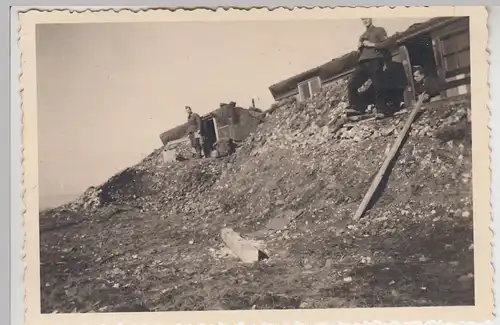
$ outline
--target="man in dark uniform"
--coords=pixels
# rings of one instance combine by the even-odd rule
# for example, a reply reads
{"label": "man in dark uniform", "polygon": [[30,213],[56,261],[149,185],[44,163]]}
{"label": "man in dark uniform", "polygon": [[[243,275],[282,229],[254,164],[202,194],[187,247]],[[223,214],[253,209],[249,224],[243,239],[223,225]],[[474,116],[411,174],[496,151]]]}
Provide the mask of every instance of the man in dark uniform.
{"label": "man in dark uniform", "polygon": [[[387,50],[381,50],[384,57],[383,78],[382,87],[387,105],[391,108],[391,112],[395,112],[401,108],[404,101],[404,94],[407,84],[407,77],[403,66],[401,63],[393,61],[391,52]],[[375,104],[376,93],[372,82],[367,89],[359,94],[361,102],[363,101],[364,106]]]}
{"label": "man in dark uniform", "polygon": [[201,141],[203,141],[201,133],[202,123],[201,118],[198,114],[193,112],[190,106],[186,106],[185,108],[188,115],[188,128],[187,130],[192,147],[195,149],[198,158],[202,158],[202,146]]}
{"label": "man in dark uniform", "polygon": [[361,18],[366,29],[359,39],[358,48],[360,55],[358,60],[358,64],[349,81],[348,86],[349,107],[345,110],[348,115],[358,115],[363,114],[365,109],[362,105],[359,95],[358,90],[369,78],[372,80],[373,88],[375,92],[375,100],[378,117],[383,117],[391,114],[386,102],[385,94],[383,88],[384,54],[376,47],[382,42],[387,39],[387,34],[384,28],[373,26],[371,18]]}
{"label": "man in dark uniform", "polygon": [[436,77],[430,75],[426,75],[425,70],[420,66],[413,66],[413,75],[416,95],[418,96],[425,92],[425,97],[424,102],[430,102],[431,98],[440,95],[440,90],[439,83]]}

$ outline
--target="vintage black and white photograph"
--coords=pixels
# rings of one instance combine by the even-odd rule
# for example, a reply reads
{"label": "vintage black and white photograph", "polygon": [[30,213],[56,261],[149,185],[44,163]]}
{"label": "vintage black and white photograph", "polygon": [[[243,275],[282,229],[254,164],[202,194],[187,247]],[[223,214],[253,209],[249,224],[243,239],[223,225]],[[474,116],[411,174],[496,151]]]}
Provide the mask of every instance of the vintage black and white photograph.
{"label": "vintage black and white photograph", "polygon": [[313,19],[43,23],[36,25],[36,106],[37,172],[40,308],[41,314],[193,311],[465,306],[477,306],[476,218],[483,218],[482,225],[489,224],[489,215],[476,216],[476,191],[489,191],[489,183],[480,184],[476,177],[476,138],[475,123],[487,123],[476,110],[487,110],[481,88],[487,88],[480,67],[477,77],[472,53],[475,31],[471,26],[472,15],[420,16],[362,15],[357,12],[353,16]]}

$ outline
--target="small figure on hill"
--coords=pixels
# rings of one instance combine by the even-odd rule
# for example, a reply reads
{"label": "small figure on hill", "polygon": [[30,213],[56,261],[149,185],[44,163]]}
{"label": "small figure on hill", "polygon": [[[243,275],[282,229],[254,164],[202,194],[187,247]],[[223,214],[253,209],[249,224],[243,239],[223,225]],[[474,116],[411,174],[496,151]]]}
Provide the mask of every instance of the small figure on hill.
{"label": "small figure on hill", "polygon": [[427,75],[423,67],[419,66],[413,66],[413,72],[414,84],[417,97],[418,96],[425,92],[425,97],[424,102],[428,102],[434,97],[440,95],[440,90],[439,83],[436,77],[428,74]]}
{"label": "small figure on hill", "polygon": [[202,123],[201,118],[198,114],[193,112],[190,106],[186,106],[185,108],[188,115],[188,130],[187,130],[192,147],[195,149],[198,158],[202,158],[202,141],[203,141],[201,132],[202,127]]}
{"label": "small figure on hill", "polygon": [[366,112],[359,95],[358,90],[368,79],[372,79],[373,88],[375,92],[375,100],[377,111],[385,115],[390,115],[391,113],[387,105],[383,85],[383,71],[385,63],[383,54],[378,47],[381,43],[387,39],[387,33],[385,28],[373,26],[371,18],[362,18],[362,22],[366,28],[365,32],[360,36],[358,46],[359,54],[358,63],[348,83],[348,92],[349,106],[346,110],[347,115],[361,115]]}

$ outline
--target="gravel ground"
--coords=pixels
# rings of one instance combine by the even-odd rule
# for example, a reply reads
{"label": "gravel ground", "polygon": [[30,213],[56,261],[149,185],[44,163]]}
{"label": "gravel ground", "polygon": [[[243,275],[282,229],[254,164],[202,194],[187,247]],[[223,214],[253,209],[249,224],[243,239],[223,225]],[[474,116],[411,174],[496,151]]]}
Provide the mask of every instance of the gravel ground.
{"label": "gravel ground", "polygon": [[[258,129],[229,157],[161,163],[160,148],[140,163],[116,175],[103,185],[90,189],[75,202],[40,213],[42,312],[169,311],[182,310],[263,309],[474,305],[471,165],[471,127],[467,118],[471,99],[461,98],[428,104],[418,119],[365,216],[356,223],[351,219],[408,114],[377,121],[371,120],[346,124],[341,115],[346,99],[345,83],[341,81],[305,103],[283,102],[274,106]],[[251,265],[242,264],[223,244],[220,234],[222,227],[231,227],[265,251],[270,258]],[[271,231],[268,224],[283,216],[295,219]]]}

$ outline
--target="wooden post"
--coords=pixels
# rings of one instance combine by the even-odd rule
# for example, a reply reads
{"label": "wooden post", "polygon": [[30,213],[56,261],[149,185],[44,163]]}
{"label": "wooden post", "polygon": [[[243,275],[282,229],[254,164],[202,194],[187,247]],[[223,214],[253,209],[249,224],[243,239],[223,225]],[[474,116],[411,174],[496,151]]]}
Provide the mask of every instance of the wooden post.
{"label": "wooden post", "polygon": [[371,200],[383,177],[389,165],[396,154],[398,152],[404,138],[409,131],[410,127],[417,115],[423,102],[425,93],[424,93],[419,96],[419,99],[415,105],[403,128],[400,132],[396,140],[391,149],[388,153],[381,167],[372,182],[369,188],[355,214],[353,217],[353,220],[357,220],[361,218],[368,204]]}
{"label": "wooden post", "polygon": [[436,37],[432,37],[432,43],[435,61],[436,63],[436,69],[438,81],[441,88],[440,93],[440,97],[443,99],[447,97],[446,94],[447,94],[445,86],[446,80],[445,76],[444,61],[442,54],[442,45],[440,39]]}
{"label": "wooden post", "polygon": [[213,118],[214,128],[216,137],[216,141],[215,142],[219,141],[220,138],[219,133],[219,127],[217,123],[215,118]]}
{"label": "wooden post", "polygon": [[407,79],[408,84],[405,90],[404,97],[406,107],[410,107],[415,100],[415,88],[414,83],[412,66],[408,50],[403,44],[399,49],[399,53],[402,61],[403,66]]}

